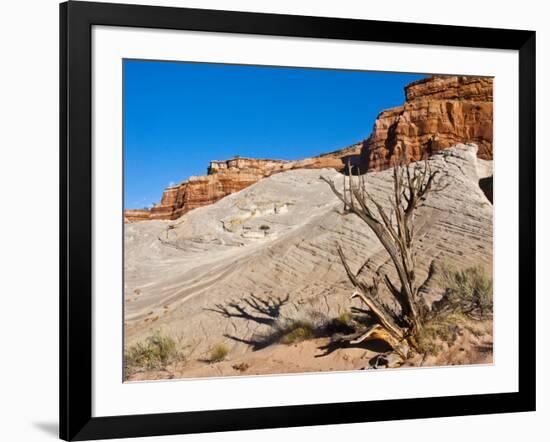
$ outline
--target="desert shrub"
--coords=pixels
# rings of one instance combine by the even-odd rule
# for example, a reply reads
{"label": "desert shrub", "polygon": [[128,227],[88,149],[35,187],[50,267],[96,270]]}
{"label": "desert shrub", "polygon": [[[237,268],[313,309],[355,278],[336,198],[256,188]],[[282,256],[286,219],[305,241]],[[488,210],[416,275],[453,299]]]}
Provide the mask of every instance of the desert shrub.
{"label": "desert shrub", "polygon": [[340,313],[341,314],[329,321],[327,323],[324,328],[327,335],[342,334],[350,334],[356,331],[356,324],[351,314],[347,312]]}
{"label": "desert shrub", "polygon": [[343,312],[334,320],[339,324],[343,326],[351,327],[352,326],[352,322],[353,320],[351,314],[347,312]]}
{"label": "desert shrub", "polygon": [[319,312],[310,311],[302,313],[297,317],[280,317],[272,323],[269,329],[254,335],[252,339],[254,342],[254,349],[258,350],[276,343],[283,343],[288,345],[321,336],[325,331],[327,320],[326,316]]}
{"label": "desert shrub", "polygon": [[170,337],[161,335],[159,331],[155,331],[152,335],[146,338],[145,341],[139,342],[129,347],[125,352],[124,360],[125,362],[125,378],[134,373],[142,370],[163,368],[168,364],[182,359],[183,357],[177,348],[176,342]]}
{"label": "desert shrub", "polygon": [[474,336],[477,337],[482,337],[485,332],[482,327],[477,326],[473,324],[465,324],[464,327],[467,330]]}
{"label": "desert shrub", "polygon": [[281,317],[272,323],[270,329],[252,336],[255,351],[276,343],[282,343],[288,345],[293,344],[312,339],[331,336],[335,334],[342,334],[346,335],[357,331],[355,327],[361,324],[356,323],[352,315],[346,312],[341,314],[336,317],[330,318],[323,313],[316,310],[308,310],[295,317]]}
{"label": "desert shrub", "polygon": [[266,225],[262,225],[258,228],[261,230],[266,231],[270,229],[270,226]]}
{"label": "desert shrub", "polygon": [[315,331],[314,326],[311,322],[303,320],[297,320],[289,322],[286,328],[282,333],[281,342],[288,345],[306,340],[311,339],[315,336]]}
{"label": "desert shrub", "polygon": [[474,332],[470,324],[471,319],[483,319],[492,314],[492,280],[481,265],[458,270],[446,262],[442,262],[432,270],[437,283],[445,292],[441,300],[434,302],[423,326],[418,334],[417,339],[421,351],[434,355],[440,352],[442,343],[453,344],[461,333],[461,329],[468,329],[474,334],[479,334],[479,331]]}
{"label": "desert shrub", "polygon": [[444,302],[437,304],[438,307],[471,316],[482,318],[486,317],[492,313],[492,280],[483,267],[479,266],[470,267],[462,270],[457,270],[444,261],[436,275],[437,279],[439,285],[446,290],[444,298]]}
{"label": "desert shrub", "polygon": [[438,315],[427,321],[418,334],[417,339],[420,350],[425,353],[436,355],[442,350],[441,343],[445,342],[450,346],[455,342],[460,333],[461,326],[466,318],[460,314],[455,313],[451,314],[444,314]]}
{"label": "desert shrub", "polygon": [[229,349],[223,344],[219,344],[215,346],[214,346],[211,351],[210,353],[209,362],[214,363],[220,362],[224,360],[228,354],[229,353]]}
{"label": "desert shrub", "polygon": [[336,317],[328,318],[324,313],[314,310],[310,310],[292,318],[279,318],[273,325],[271,330],[266,334],[255,336],[255,338],[258,342],[257,348],[262,348],[277,342],[289,345],[312,339],[331,336],[335,334],[350,334],[356,331],[356,324],[351,314],[346,312],[342,313]]}

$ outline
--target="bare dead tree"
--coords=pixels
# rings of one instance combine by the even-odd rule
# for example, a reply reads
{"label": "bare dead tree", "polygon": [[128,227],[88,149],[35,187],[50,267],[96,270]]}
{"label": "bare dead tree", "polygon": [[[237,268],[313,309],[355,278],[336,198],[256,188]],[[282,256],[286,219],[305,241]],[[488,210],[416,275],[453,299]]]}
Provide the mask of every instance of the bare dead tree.
{"label": "bare dead tree", "polygon": [[[416,262],[414,250],[415,230],[415,211],[423,205],[430,193],[442,191],[447,187],[438,176],[440,171],[432,171],[429,160],[408,165],[403,152],[394,163],[393,172],[393,192],[390,197],[390,209],[385,209],[368,191],[364,175],[353,177],[350,164],[344,177],[343,192],[340,192],[332,180],[322,177],[329,185],[333,192],[344,204],[344,209],[358,216],[374,233],[388,253],[399,278],[399,284],[394,284],[387,275],[374,275],[372,284],[366,284],[351,270],[340,244],[337,248],[339,255],[349,279],[356,289],[351,297],[359,297],[375,316],[378,323],[352,342],[355,343],[374,338],[386,340],[397,352],[404,348],[404,344],[416,351],[420,351],[418,345],[418,336],[428,309],[419,293],[419,287],[416,283]],[[397,312],[381,302],[378,293],[381,278],[401,309]]]}

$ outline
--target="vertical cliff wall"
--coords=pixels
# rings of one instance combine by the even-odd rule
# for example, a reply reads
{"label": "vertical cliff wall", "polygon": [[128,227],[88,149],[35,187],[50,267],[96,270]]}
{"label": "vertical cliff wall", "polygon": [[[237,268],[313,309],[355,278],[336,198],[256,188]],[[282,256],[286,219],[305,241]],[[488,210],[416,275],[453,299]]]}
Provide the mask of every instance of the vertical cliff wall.
{"label": "vertical cliff wall", "polygon": [[386,110],[379,114],[370,137],[364,143],[361,155],[362,167],[371,170],[379,170],[388,167],[398,148],[403,147],[411,160],[420,160],[425,153],[431,154],[459,143],[475,143],[479,146],[478,157],[485,159],[492,159],[493,123],[493,78],[456,76],[442,77],[435,76],[415,82],[405,87],[406,101],[404,105]]}

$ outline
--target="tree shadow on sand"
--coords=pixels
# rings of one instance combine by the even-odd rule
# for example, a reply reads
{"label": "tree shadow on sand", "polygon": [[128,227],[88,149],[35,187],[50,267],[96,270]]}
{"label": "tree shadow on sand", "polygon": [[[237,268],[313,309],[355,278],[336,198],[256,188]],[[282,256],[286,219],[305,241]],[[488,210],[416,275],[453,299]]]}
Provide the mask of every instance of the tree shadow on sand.
{"label": "tree shadow on sand", "polygon": [[359,336],[364,329],[372,325],[375,321],[372,313],[364,309],[353,307],[351,311],[351,322],[345,323],[339,318],[330,319],[321,314],[316,314],[314,318],[300,320],[282,317],[281,308],[289,302],[289,294],[285,297],[271,297],[264,299],[252,294],[239,301],[232,301],[226,304],[216,304],[214,308],[204,308],[221,315],[226,318],[236,318],[248,320],[260,325],[267,325],[268,329],[264,332],[255,334],[250,337],[241,337],[225,333],[224,337],[249,346],[255,351],[265,348],[275,343],[284,342],[287,336],[298,329],[307,329],[308,338],[332,338],[328,344],[318,347],[324,352],[316,357],[326,356],[338,349],[347,348],[361,348],[381,353],[388,351],[388,345],[382,341],[375,340],[356,344],[350,344],[349,339],[355,335]]}
{"label": "tree shadow on sand", "polygon": [[244,297],[240,302],[232,301],[225,305],[216,303],[215,308],[205,308],[205,310],[215,312],[227,318],[239,318],[255,322],[259,324],[268,325],[272,326],[280,316],[282,307],[289,302],[289,294],[285,298],[271,297],[265,300],[251,293],[248,297]]}
{"label": "tree shadow on sand", "polygon": [[318,348],[324,353],[314,356],[317,358],[326,356],[337,350],[348,348],[359,348],[378,353],[384,353],[392,349],[388,344],[381,340],[375,340],[365,341],[355,344],[350,342],[354,337],[358,337],[362,335],[364,330],[372,326],[377,323],[375,316],[369,310],[353,306],[351,310],[354,326],[343,332],[337,329],[335,330],[328,329],[324,337],[331,337],[330,342]]}
{"label": "tree shadow on sand", "polygon": [[[231,301],[225,305],[221,304],[216,304],[214,308],[205,308],[205,310],[219,314],[226,318],[235,318],[244,319],[262,325],[268,325],[272,331],[278,330],[277,323],[281,316],[281,310],[283,306],[289,302],[289,294],[284,297],[270,297],[263,299],[253,293],[239,301]],[[222,335],[227,338],[250,346],[255,351],[266,347],[274,343],[280,338],[280,334],[274,332],[259,335],[255,335],[248,339],[228,334]]]}
{"label": "tree shadow on sand", "polygon": [[[350,335],[344,337],[342,336],[333,336],[331,340],[328,344],[319,347],[319,350],[323,350],[323,353],[315,356],[315,358],[325,357],[335,351],[348,348],[359,348],[382,354],[391,351],[392,347],[386,342],[382,340],[375,340],[365,341],[355,344],[349,343]],[[357,337],[361,335],[361,331],[360,333],[356,333]]]}

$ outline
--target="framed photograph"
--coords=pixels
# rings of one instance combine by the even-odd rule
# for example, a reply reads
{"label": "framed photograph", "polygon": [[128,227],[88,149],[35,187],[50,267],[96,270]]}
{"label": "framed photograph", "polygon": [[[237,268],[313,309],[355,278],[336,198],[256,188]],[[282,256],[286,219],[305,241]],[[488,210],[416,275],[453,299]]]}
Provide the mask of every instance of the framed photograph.
{"label": "framed photograph", "polygon": [[60,363],[60,437],[66,441],[526,411],[535,410],[535,32],[528,31],[68,1],[60,5],[60,160],[61,164]]}

